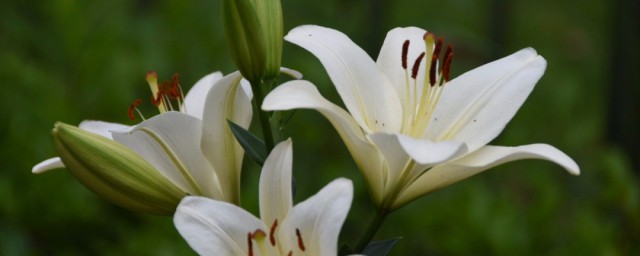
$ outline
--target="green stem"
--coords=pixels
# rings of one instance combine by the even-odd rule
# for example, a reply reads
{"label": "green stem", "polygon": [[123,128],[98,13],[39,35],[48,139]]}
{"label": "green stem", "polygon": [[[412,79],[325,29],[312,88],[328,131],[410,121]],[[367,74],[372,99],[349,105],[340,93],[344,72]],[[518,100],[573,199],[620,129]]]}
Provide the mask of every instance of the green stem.
{"label": "green stem", "polygon": [[376,210],[374,215],[369,223],[369,225],[356,244],[353,249],[353,252],[358,253],[363,253],[363,251],[373,238],[379,229],[389,213],[388,211],[380,210]]}
{"label": "green stem", "polygon": [[258,114],[260,124],[267,153],[271,152],[274,147],[274,140],[273,135],[272,128],[269,116],[267,112],[261,110],[261,106],[263,102],[264,96],[263,88],[265,84],[262,82],[251,82],[251,86],[253,91],[254,97],[253,103],[254,109],[254,113]]}

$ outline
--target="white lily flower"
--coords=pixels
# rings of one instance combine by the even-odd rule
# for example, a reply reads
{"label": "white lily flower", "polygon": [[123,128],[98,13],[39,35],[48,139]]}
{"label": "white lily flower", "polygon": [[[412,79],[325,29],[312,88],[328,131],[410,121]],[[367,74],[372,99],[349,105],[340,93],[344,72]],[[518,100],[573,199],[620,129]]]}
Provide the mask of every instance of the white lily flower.
{"label": "white lily flower", "polygon": [[546,61],[529,47],[504,58],[479,67],[449,81],[449,73],[453,52],[448,46],[442,61],[438,61],[443,41],[422,29],[413,27],[393,29],[388,33],[376,62],[340,31],[317,26],[302,26],[291,30],[285,39],[308,50],[322,62],[346,107],[348,112],[323,98],[311,83],[304,81],[293,81],[278,87],[267,96],[262,106],[263,110],[315,109],[325,116],[338,131],[367,181],[374,201],[382,209],[393,210],[423,195],[503,163],[521,159],[545,159],[559,164],[572,174],[579,175],[579,167],[571,158],[550,145],[536,144],[514,147],[491,146],[487,144],[497,136],[516,113],[545,71]]}
{"label": "white lily flower", "polygon": [[[152,72],[147,78],[154,94],[159,95],[157,105],[161,114],[146,120],[132,127],[120,124],[97,121],[82,121],[80,128],[106,137],[126,146],[145,160],[162,176],[187,194],[204,196],[235,203],[239,203],[240,172],[244,151],[236,141],[227,124],[227,119],[245,128],[249,126],[252,117],[251,92],[248,86],[240,86],[242,77],[238,71],[222,78],[222,73],[216,72],[206,76],[198,81],[184,98],[177,97],[178,105],[174,109],[182,112],[173,111],[168,95],[158,94],[157,76]],[[57,168],[64,168],[64,158],[57,157],[44,161],[33,168],[32,173],[38,173]],[[86,184],[101,183],[100,182],[82,182]]]}
{"label": "white lily flower", "polygon": [[291,178],[292,158],[291,139],[277,145],[267,159],[261,173],[259,189],[260,211],[260,219],[239,207],[225,202],[212,200],[206,198],[190,196],[183,198],[174,216],[174,223],[179,232],[192,248],[200,255],[324,255],[336,255],[339,232],[349,210],[353,194],[352,182],[340,177],[326,186],[315,195],[294,206],[292,202]]}

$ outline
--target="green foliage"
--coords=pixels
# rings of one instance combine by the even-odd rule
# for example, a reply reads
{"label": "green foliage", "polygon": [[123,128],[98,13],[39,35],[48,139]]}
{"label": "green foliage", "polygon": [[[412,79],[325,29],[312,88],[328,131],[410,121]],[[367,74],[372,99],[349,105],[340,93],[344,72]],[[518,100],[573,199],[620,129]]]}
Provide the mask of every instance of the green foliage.
{"label": "green foliage", "polygon": [[[516,145],[540,142],[553,144],[574,158],[582,169],[582,176],[574,177],[564,173],[560,167],[540,161],[525,161],[506,165],[422,198],[389,216],[375,239],[404,236],[390,255],[631,255],[639,253],[640,215],[640,195],[637,172],[630,166],[627,153],[604,141],[607,103],[605,98],[609,77],[611,6],[610,1],[442,1],[283,1],[285,32],[300,24],[317,24],[342,30],[375,57],[386,32],[396,26],[419,26],[441,35],[454,46],[453,76],[529,45],[533,47],[549,62],[547,72],[522,108],[495,143],[501,145]],[[154,114],[144,76],[148,70],[156,70],[163,81],[178,71],[186,90],[201,77],[215,70],[230,73],[234,68],[223,37],[220,15],[220,1],[101,1],[54,0],[50,1],[7,1],[0,10],[0,75],[3,92],[0,97],[3,120],[0,124],[0,255],[188,255],[193,253],[176,231],[170,218],[136,214],[111,205],[91,193],[63,169],[33,176],[29,169],[38,162],[55,155],[49,132],[57,120],[75,124],[85,119],[127,123],[127,107],[136,98],[142,98],[148,105],[141,109],[148,118]],[[298,198],[306,198],[338,176],[354,180],[355,198],[340,241],[352,242],[363,229],[371,207],[364,182],[335,131],[318,113],[300,109],[283,132],[294,140],[294,169]],[[319,62],[306,51],[285,42],[282,64],[301,72],[319,87],[321,93],[338,104],[342,104]],[[243,205],[255,211],[258,171],[246,170],[244,176]],[[494,3],[509,2],[502,12]],[[246,162],[246,168],[257,169],[256,165]]]}
{"label": "green foliage", "polygon": [[238,125],[230,121],[228,121],[229,126],[232,132],[239,143],[245,151],[246,156],[248,157],[256,163],[262,167],[267,157],[267,154],[265,144],[262,140],[249,131]]}
{"label": "green foliage", "polygon": [[363,253],[364,255],[373,256],[385,256],[389,254],[400,240],[403,238],[401,237],[397,237],[399,238],[386,239],[388,240],[375,241],[371,242],[364,250]]}

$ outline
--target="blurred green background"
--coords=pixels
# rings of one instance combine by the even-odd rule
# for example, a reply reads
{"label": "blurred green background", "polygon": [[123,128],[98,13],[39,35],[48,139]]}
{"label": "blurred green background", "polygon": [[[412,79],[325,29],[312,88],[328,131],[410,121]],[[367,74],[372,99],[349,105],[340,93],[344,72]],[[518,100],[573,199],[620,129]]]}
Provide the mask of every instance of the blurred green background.
{"label": "blurred green background", "polygon": [[[387,30],[400,26],[419,26],[442,36],[456,48],[453,76],[530,45],[548,60],[547,72],[511,123],[493,144],[517,145],[541,142],[552,144],[573,157],[582,169],[582,176],[572,177],[560,167],[540,160],[510,163],[426,196],[391,215],[376,238],[404,237],[391,255],[631,255],[640,253],[640,199],[638,172],[639,85],[638,4],[630,0],[509,1],[503,0],[455,1],[365,0],[354,1],[336,0],[315,1],[283,0],[286,31],[301,24],[317,24],[341,30],[375,57]],[[39,175],[31,174],[32,165],[55,155],[48,133],[57,120],[77,125],[83,118],[128,123],[127,108],[134,99],[150,97],[144,77],[147,71],[156,70],[163,81],[178,71],[185,90],[207,73],[221,69],[225,74],[235,70],[222,36],[219,1],[105,1],[53,0],[45,1],[4,1],[0,10],[0,106],[3,119],[0,123],[0,255],[189,255],[193,253],[172,226],[171,218],[136,214],[106,203],[83,187],[63,169]],[[307,198],[337,176],[353,179],[357,193],[341,239],[350,243],[362,229],[371,211],[365,185],[334,129],[315,111],[298,111],[286,133],[294,138],[295,173],[298,183],[297,202]],[[298,70],[318,86],[322,94],[341,104],[321,65],[311,54],[286,42],[283,65]],[[243,204],[255,212],[258,169],[254,163],[245,162]],[[144,113],[154,115],[149,107]]]}

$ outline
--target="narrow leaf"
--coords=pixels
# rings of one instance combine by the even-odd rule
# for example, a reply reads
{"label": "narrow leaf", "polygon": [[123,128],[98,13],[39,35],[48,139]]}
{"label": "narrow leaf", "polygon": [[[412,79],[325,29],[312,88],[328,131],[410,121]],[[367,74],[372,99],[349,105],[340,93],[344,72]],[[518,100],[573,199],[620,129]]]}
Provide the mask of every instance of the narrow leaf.
{"label": "narrow leaf", "polygon": [[262,167],[267,156],[265,144],[261,139],[257,137],[249,131],[231,121],[227,120],[230,128],[235,137],[244,150],[247,155],[255,162]]}
{"label": "narrow leaf", "polygon": [[377,241],[376,241],[369,243],[365,249],[363,250],[363,254],[369,256],[384,256],[388,255],[402,237],[398,237],[390,239]]}

